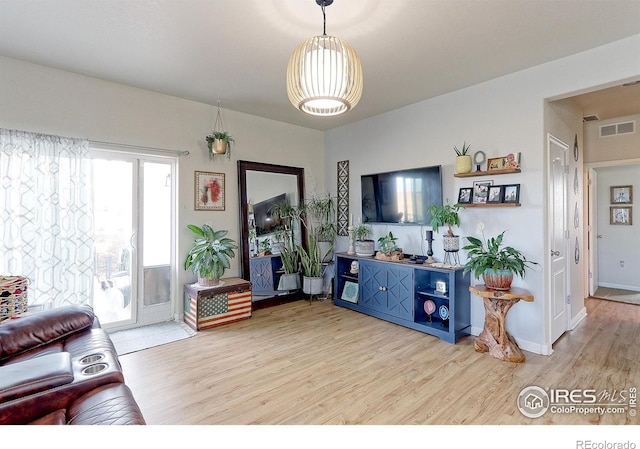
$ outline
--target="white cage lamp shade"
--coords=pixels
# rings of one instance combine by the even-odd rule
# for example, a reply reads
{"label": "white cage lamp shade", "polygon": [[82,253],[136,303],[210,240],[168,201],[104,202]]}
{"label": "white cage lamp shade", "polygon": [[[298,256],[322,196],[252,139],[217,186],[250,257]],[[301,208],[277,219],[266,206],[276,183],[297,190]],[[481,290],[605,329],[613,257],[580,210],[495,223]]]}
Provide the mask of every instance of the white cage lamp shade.
{"label": "white cage lamp shade", "polygon": [[318,116],[334,116],[347,112],[357,105],[361,97],[363,88],[363,79],[361,63],[356,52],[348,43],[336,37],[326,35],[316,36],[308,39],[297,47],[290,59],[287,70],[287,91],[289,99],[294,106],[305,113]]}

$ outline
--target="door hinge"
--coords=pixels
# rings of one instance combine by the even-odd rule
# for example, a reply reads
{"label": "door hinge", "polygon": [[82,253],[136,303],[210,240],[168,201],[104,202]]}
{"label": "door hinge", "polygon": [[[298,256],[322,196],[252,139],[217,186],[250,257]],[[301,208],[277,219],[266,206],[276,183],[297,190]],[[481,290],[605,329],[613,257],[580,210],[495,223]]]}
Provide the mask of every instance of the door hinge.
{"label": "door hinge", "polygon": [[569,295],[567,295],[566,299],[566,303],[569,304],[571,304],[571,296]]}
{"label": "door hinge", "polygon": [[591,273],[590,271],[588,275],[589,279],[592,279],[593,277],[592,271]]}
{"label": "door hinge", "polygon": [[570,235],[569,230],[565,230],[565,239],[569,239],[570,237]]}
{"label": "door hinge", "polygon": [[565,164],[564,169],[565,169],[565,173],[567,173],[567,175],[570,171],[570,166],[567,164]]}

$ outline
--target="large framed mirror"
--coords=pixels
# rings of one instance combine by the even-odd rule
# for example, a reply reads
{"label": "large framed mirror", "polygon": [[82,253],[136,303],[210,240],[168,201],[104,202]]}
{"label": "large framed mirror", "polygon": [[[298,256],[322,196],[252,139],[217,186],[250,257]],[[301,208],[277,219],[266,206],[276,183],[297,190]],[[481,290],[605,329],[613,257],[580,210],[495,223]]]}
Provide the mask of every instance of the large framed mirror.
{"label": "large framed mirror", "polygon": [[[242,278],[251,281],[254,292],[254,305],[258,297],[260,301],[276,297],[285,297],[293,295],[275,291],[275,286],[265,287],[260,285],[259,279],[252,279],[252,270],[256,277],[255,267],[259,258],[259,243],[265,240],[273,240],[278,230],[269,226],[270,214],[270,205],[284,199],[295,207],[304,202],[304,168],[240,160],[238,164],[239,194],[240,200],[240,219],[241,233],[240,246]],[[302,226],[294,225],[294,241],[306,249],[307,244],[306,230]],[[277,254],[275,254],[273,264],[277,263]]]}

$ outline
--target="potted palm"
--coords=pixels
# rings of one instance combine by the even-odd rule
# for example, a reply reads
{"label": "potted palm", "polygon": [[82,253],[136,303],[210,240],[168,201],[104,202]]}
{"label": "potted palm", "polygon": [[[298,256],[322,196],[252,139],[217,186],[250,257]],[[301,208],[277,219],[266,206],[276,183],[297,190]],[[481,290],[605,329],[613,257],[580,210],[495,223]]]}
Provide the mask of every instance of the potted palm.
{"label": "potted palm", "polygon": [[356,255],[360,256],[369,257],[375,254],[374,240],[369,238],[373,235],[372,229],[367,225],[363,224],[359,224],[354,230],[355,245],[355,249]]}
{"label": "potted palm", "polygon": [[466,237],[469,243],[463,249],[468,251],[468,260],[465,265],[464,274],[471,272],[477,280],[482,276],[484,282],[487,288],[498,290],[509,290],[514,276],[517,275],[524,278],[526,268],[530,268],[538,263],[526,259],[522,252],[510,246],[503,246],[503,241],[505,230],[497,236],[486,240],[483,232],[483,240],[473,237]]}
{"label": "potted palm", "polygon": [[198,284],[201,286],[215,286],[219,284],[221,278],[224,274],[225,270],[230,268],[231,259],[235,256],[235,250],[238,248],[235,241],[226,237],[229,231],[223,230],[216,231],[206,224],[201,227],[191,224],[186,227],[191,230],[197,236],[194,241],[194,245],[188,253],[184,263],[184,270],[191,269],[198,278]]}
{"label": "potted palm", "polygon": [[456,162],[455,167],[456,173],[467,173],[471,172],[472,168],[472,164],[471,155],[467,154],[470,148],[470,145],[467,145],[464,141],[462,148],[458,150],[457,146],[454,146],[454,150],[456,153]]}
{"label": "potted palm", "polygon": [[227,158],[230,158],[231,152],[231,145],[234,141],[233,137],[229,133],[225,131],[213,131],[212,133],[206,136],[206,139],[209,151],[209,155],[212,160],[215,155],[220,155],[227,154]]}

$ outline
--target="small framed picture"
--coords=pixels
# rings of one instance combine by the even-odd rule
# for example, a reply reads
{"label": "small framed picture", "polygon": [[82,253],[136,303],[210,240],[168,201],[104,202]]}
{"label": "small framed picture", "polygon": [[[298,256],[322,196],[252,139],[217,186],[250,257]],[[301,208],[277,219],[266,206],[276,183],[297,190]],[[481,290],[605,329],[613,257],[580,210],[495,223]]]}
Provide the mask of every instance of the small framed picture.
{"label": "small framed picture", "polygon": [[488,194],[487,203],[491,204],[502,203],[503,199],[503,186],[490,186],[489,189]]}
{"label": "small framed picture", "polygon": [[520,188],[520,184],[512,184],[503,186],[503,203],[518,203],[519,201]]}
{"label": "small framed picture", "polygon": [[358,283],[349,281],[346,281],[342,292],[341,299],[353,303],[358,303]]}
{"label": "small framed picture", "polygon": [[611,206],[610,209],[610,225],[632,225],[632,206]]}
{"label": "small framed picture", "polygon": [[194,200],[194,207],[196,211],[225,211],[225,173],[216,173],[197,171],[195,173]]}
{"label": "small framed picture", "polygon": [[492,158],[488,159],[487,166],[487,171],[490,171],[501,170],[504,168],[505,158],[503,157],[499,157],[495,158]]}
{"label": "small framed picture", "polygon": [[471,188],[460,188],[459,192],[458,203],[461,204],[470,204],[472,201],[472,195],[473,189]]}
{"label": "small framed picture", "polygon": [[487,203],[489,187],[493,185],[493,181],[492,180],[488,181],[475,181],[473,184],[473,204],[485,204]]}
{"label": "small framed picture", "polygon": [[624,186],[610,186],[610,199],[611,203],[618,204],[632,204],[632,185],[628,185]]}
{"label": "small framed picture", "polygon": [[519,169],[520,167],[520,153],[518,152],[513,152],[515,153],[510,153],[506,156],[502,159],[504,159],[503,166],[504,169]]}

